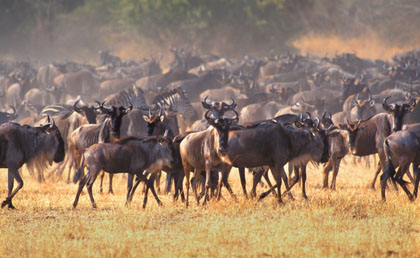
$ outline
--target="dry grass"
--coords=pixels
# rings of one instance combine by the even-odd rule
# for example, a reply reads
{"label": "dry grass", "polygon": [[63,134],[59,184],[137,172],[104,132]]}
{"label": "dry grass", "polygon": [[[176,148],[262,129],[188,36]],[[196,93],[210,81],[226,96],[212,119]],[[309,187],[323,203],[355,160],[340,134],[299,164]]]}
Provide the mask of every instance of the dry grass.
{"label": "dry grass", "polygon": [[[291,256],[296,257],[311,256],[383,256],[420,257],[420,208],[419,201],[410,203],[404,193],[388,192],[388,203],[381,203],[379,191],[367,190],[373,171],[362,166],[345,165],[339,175],[337,192],[321,190],[321,173],[319,168],[309,168],[307,192],[310,200],[306,201],[300,197],[300,187],[294,189],[296,200],[285,199],[285,205],[278,205],[272,195],[261,202],[246,200],[241,195],[240,185],[236,170],[232,174],[230,180],[240,200],[235,202],[223,191],[225,199],[219,202],[211,202],[207,207],[197,206],[194,202],[188,210],[179,202],[174,203],[169,196],[160,195],[165,206],[158,207],[153,197],[149,198],[148,208],[141,209],[142,196],[138,193],[130,209],[124,206],[126,180],[120,175],[115,180],[115,195],[98,194],[98,182],[95,183],[94,192],[99,209],[92,211],[88,195],[82,195],[77,210],[71,209],[77,186],[63,183],[52,183],[38,184],[24,172],[25,186],[13,201],[18,210],[0,209],[0,256],[17,257],[127,257],[132,256],[157,257],[223,256],[234,257]],[[1,199],[6,196],[7,172],[1,171]]]}
{"label": "dry grass", "polygon": [[292,42],[291,45],[300,51],[301,54],[311,53],[320,56],[325,56],[334,57],[335,54],[348,53],[353,53],[357,51],[357,56],[363,58],[389,60],[396,54],[400,54],[420,47],[419,41],[414,39],[410,41],[399,44],[394,44],[379,37],[374,31],[370,31],[357,37],[345,38],[335,35],[308,34]]}

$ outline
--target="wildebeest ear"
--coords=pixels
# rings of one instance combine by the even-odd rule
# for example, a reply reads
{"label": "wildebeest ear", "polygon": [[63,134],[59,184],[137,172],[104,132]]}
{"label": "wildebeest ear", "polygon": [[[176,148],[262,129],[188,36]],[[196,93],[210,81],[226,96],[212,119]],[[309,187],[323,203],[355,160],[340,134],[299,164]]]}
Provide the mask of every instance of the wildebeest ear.
{"label": "wildebeest ear", "polygon": [[162,114],[160,117],[160,121],[163,122],[165,118]]}
{"label": "wildebeest ear", "polygon": [[145,115],[143,115],[143,119],[147,122],[149,122],[149,117]]}

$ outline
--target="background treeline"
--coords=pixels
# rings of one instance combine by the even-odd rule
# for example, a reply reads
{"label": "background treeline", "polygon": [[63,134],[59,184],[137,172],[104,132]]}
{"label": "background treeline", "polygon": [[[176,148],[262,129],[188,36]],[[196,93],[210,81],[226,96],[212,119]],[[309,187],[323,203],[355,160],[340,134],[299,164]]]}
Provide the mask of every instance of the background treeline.
{"label": "background treeline", "polygon": [[333,35],[344,39],[373,34],[391,46],[409,45],[419,41],[420,37],[420,1],[414,0],[288,0],[0,0],[0,54],[8,56],[28,57],[46,60],[57,58],[76,57],[86,60],[96,57],[97,50],[111,47],[122,56],[140,57],[159,52],[165,54],[170,45],[189,47],[230,56],[249,54],[266,54],[271,48],[280,51],[292,48],[292,42],[308,34]]}

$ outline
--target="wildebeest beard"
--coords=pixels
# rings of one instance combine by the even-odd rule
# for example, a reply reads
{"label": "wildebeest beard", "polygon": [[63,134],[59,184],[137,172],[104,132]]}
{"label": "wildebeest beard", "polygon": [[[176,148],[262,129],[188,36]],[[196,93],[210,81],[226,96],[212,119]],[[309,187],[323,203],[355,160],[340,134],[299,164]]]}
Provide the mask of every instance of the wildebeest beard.
{"label": "wildebeest beard", "polygon": [[326,137],[325,136],[323,140],[324,148],[323,146],[323,151],[320,162],[323,163],[327,162],[329,160],[329,156],[330,156],[329,150],[328,135]]}
{"label": "wildebeest beard", "polygon": [[120,129],[122,121],[122,117],[118,117],[114,119],[112,119],[111,133],[112,135],[113,136],[117,138],[120,138]]}
{"label": "wildebeest beard", "polygon": [[229,130],[229,126],[225,120],[223,119],[219,119],[219,123],[213,126],[217,127],[216,128],[218,132],[219,147],[218,151],[222,154],[226,154],[227,153],[228,143]]}
{"label": "wildebeest beard", "polygon": [[65,156],[65,153],[64,142],[58,130],[54,134],[56,135],[54,135],[57,139],[58,140],[58,144],[56,152],[54,156],[54,162],[58,163],[63,161]]}

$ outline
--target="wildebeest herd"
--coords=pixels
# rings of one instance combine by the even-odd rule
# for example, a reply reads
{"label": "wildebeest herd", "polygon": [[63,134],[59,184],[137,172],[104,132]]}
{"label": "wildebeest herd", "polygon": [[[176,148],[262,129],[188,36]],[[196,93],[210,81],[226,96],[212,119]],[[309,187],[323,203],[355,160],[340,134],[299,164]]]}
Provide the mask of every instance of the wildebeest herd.
{"label": "wildebeest herd", "polygon": [[[131,201],[138,184],[143,181],[146,186],[143,204],[145,207],[149,188],[160,205],[155,188],[160,192],[161,170],[167,174],[164,192],[169,193],[174,185],[174,199],[181,197],[188,207],[190,185],[193,190],[197,204],[203,196],[205,204],[212,197],[220,199],[223,185],[234,199],[235,197],[228,180],[232,167],[238,168],[244,196],[248,197],[246,186],[245,167],[253,173],[253,186],[250,194],[255,197],[257,184],[264,178],[271,188],[258,198],[263,198],[273,191],[281,203],[283,195],[291,196],[290,189],[301,180],[303,198],[307,198],[305,186],[306,178],[306,167],[309,162],[323,163],[323,188],[329,188],[329,171],[334,171],[330,188],[335,189],[340,162],[348,153],[361,157],[378,154],[379,161],[370,187],[374,188],[377,176],[382,172],[380,179],[382,200],[388,184],[396,188],[401,187],[412,201],[416,198],[419,184],[420,142],[420,49],[396,55],[390,61],[362,59],[354,53],[336,54],[333,58],[291,54],[276,55],[273,51],[266,57],[245,57],[236,59],[196,53],[185,49],[170,48],[174,58],[166,72],[162,71],[159,59],[151,58],[140,61],[124,60],[108,51],[100,51],[98,66],[68,61],[45,64],[28,61],[0,61],[0,95],[3,110],[0,114],[0,166],[8,169],[8,196],[0,206],[13,208],[12,199],[24,185],[19,170],[25,163],[29,173],[42,182],[46,176],[57,178],[65,177],[79,184],[73,207],[77,206],[80,194],[86,185],[93,208],[96,207],[91,187],[102,170],[110,175],[109,192],[112,192],[112,175],[116,173],[128,173],[127,203]],[[411,183],[402,178],[405,174],[414,186],[412,193],[406,186]],[[46,167],[54,162],[58,163],[45,174]],[[267,171],[272,174],[276,184],[271,184]],[[283,169],[288,162],[288,175]],[[287,189],[281,192],[282,181]],[[13,190],[15,179],[18,185]],[[408,170],[411,164],[413,173]]]}

